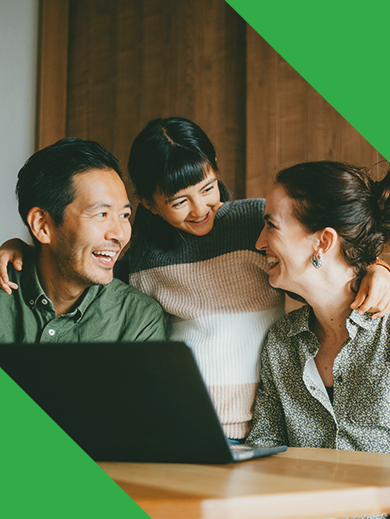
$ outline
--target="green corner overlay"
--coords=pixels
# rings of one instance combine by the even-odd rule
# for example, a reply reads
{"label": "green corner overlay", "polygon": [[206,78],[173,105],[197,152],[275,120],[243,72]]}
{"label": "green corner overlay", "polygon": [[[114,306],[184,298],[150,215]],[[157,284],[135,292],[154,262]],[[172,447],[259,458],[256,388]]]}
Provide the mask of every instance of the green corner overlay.
{"label": "green corner overlay", "polygon": [[388,23],[390,15],[390,1],[380,0],[371,3],[353,0],[331,0],[324,2],[309,0],[299,0],[294,2],[290,0],[227,0],[228,4],[256,31],[329,103],[378,151],[390,161],[390,140],[388,136],[390,115],[390,45]]}
{"label": "green corner overlay", "polygon": [[42,519],[115,518],[147,519],[149,516],[80,448],[70,438],[4,371],[0,369],[0,387],[1,401],[0,406],[1,426],[0,439],[0,516],[5,519],[38,518]]}

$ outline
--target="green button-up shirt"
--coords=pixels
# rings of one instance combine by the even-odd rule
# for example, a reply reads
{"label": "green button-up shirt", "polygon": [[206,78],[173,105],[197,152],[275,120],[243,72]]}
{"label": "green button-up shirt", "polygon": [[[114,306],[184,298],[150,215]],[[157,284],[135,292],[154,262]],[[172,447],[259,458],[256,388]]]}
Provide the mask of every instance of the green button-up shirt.
{"label": "green button-up shirt", "polygon": [[316,336],[309,329],[310,307],[306,306],[288,315],[271,328],[263,349],[261,360],[262,364],[260,385],[256,395],[254,425],[247,442],[254,444],[284,444],[296,447],[315,447],[390,453],[390,319],[388,315],[374,321],[367,315],[360,316],[355,309],[346,321],[349,338],[335,359],[333,369],[334,395],[332,404],[316,367],[314,359],[320,346]]}
{"label": "green button-up shirt", "polygon": [[8,295],[0,290],[0,343],[23,342],[27,343],[40,342],[85,342],[165,340],[165,333],[162,308],[156,301],[115,278],[107,285],[94,285],[87,289],[76,309],[69,313],[57,317],[51,301],[44,292],[38,278],[34,254],[27,251],[24,257],[24,265],[21,273],[10,267],[9,278],[19,285],[19,289]]}

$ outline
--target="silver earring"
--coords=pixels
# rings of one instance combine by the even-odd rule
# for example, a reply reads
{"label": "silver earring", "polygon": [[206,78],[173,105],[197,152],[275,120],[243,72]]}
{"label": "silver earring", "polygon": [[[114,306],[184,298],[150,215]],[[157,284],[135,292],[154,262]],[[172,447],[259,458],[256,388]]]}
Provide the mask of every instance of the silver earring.
{"label": "silver earring", "polygon": [[313,266],[317,269],[321,268],[321,267],[323,264],[323,259],[321,254],[319,253],[315,253],[311,258],[311,262]]}

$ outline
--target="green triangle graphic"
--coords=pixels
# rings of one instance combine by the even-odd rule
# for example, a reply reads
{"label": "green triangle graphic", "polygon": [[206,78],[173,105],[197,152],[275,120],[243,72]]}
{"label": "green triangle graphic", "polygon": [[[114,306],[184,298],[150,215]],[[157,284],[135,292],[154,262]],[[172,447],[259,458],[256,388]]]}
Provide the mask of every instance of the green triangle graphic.
{"label": "green triangle graphic", "polygon": [[371,3],[348,0],[330,0],[326,2],[279,0],[270,1],[258,0],[227,0],[228,4],[255,30],[380,153],[388,160],[390,159],[390,140],[388,136],[388,124],[390,113],[389,79],[390,73],[390,45],[388,23],[390,15],[390,1],[382,0]]}
{"label": "green triangle graphic", "polygon": [[95,462],[91,460],[35,402],[6,374],[0,368],[0,392],[1,396],[0,411],[1,420],[0,439],[0,487],[1,491],[0,508],[0,516],[6,519],[15,519],[38,518],[42,519],[115,518],[147,519],[149,516],[117,485],[109,477]]}

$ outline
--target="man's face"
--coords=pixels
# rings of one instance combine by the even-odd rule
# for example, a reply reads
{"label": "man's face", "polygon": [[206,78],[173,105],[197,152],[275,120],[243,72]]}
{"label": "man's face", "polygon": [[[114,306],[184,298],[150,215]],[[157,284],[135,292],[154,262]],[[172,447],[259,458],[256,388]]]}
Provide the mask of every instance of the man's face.
{"label": "man's face", "polygon": [[63,223],[53,229],[51,244],[51,254],[58,273],[64,281],[69,282],[75,287],[83,289],[94,284],[108,284],[113,278],[113,267],[121,251],[131,238],[131,228],[129,220],[131,210],[124,184],[116,172],[112,169],[100,170],[94,169],[73,176],[73,183],[76,195],[74,201],[66,207]]}

